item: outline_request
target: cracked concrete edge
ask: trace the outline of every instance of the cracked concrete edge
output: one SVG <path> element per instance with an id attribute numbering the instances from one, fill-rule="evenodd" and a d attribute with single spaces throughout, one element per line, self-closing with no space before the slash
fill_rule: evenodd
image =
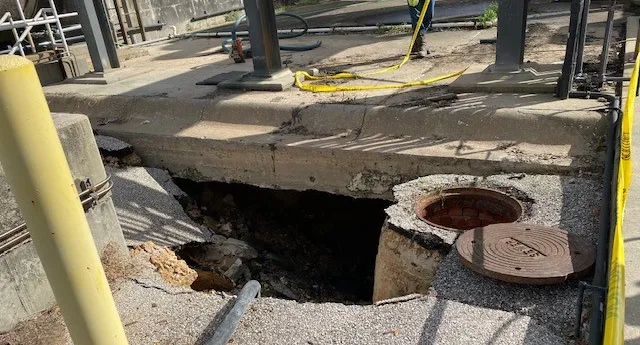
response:
<path id="1" fill-rule="evenodd" d="M 74 94 L 46 94 L 51 110 L 86 114 L 95 126 L 112 123 L 118 124 L 129 123 L 132 130 L 174 135 L 200 121 L 204 121 L 243 125 L 268 126 L 284 130 L 303 130 L 304 134 L 327 135 L 342 133 L 348 131 L 361 135 L 413 136 L 418 137 L 440 136 L 444 133 L 454 133 L 455 138 L 524 142 L 554 145 L 572 143 L 574 152 L 588 153 L 596 140 L 605 131 L 606 119 L 595 109 L 600 105 L 596 100 L 564 103 L 543 97 L 524 101 L 521 95 L 504 94 L 500 100 L 487 95 L 468 95 L 458 103 L 439 108 L 427 107 L 416 107 L 404 108 L 380 105 L 340 104 L 317 103 L 311 104 L 280 103 L 226 99 L 219 100 L 199 99 L 177 99 L 161 97 L 103 96 L 86 96 Z M 539 95 L 528 95 L 533 99 Z"/>
<path id="2" fill-rule="evenodd" d="M 395 186 L 393 190 L 396 203 L 385 210 L 387 214 L 387 222 L 391 228 L 409 238 L 413 239 L 426 248 L 448 251 L 460 234 L 430 225 L 419 219 L 416 214 L 416 203 L 421 197 L 440 190 L 456 187 L 478 187 L 499 190 L 517 199 L 523 205 L 523 214 L 517 222 L 559 227 L 582 236 L 594 244 L 597 231 L 597 219 L 593 219 L 595 209 L 599 207 L 601 182 L 595 176 L 575 177 L 568 176 L 546 175 L 505 174 L 488 176 L 458 175 L 432 175 L 423 177 Z"/>

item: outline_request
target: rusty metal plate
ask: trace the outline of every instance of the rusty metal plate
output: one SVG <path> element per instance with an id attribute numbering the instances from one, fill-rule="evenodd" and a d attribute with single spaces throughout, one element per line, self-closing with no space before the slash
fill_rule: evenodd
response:
<path id="1" fill-rule="evenodd" d="M 595 261 L 595 250 L 593 246 L 581 238 L 560 229 L 536 225 L 518 224 L 495 224 L 477 228 L 465 232 L 457 239 L 456 246 L 460 259 L 464 265 L 479 273 L 492 278 L 512 283 L 538 285 L 553 284 L 561 283 L 572 277 L 578 277 L 589 272 Z"/>

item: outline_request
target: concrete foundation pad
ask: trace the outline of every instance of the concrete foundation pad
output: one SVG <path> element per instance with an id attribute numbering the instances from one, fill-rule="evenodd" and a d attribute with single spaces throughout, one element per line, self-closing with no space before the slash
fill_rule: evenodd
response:
<path id="1" fill-rule="evenodd" d="M 263 93 L 250 93 L 239 97 L 218 97 L 214 99 L 179 99 L 159 97 L 85 96 L 73 94 L 48 94 L 51 109 L 88 113 L 98 133 L 115 137 L 130 143 L 148 166 L 168 169 L 177 176 L 200 181 L 231 181 L 267 187 L 301 190 L 312 189 L 353 196 L 391 198 L 391 186 L 425 175 L 451 173 L 490 175 L 502 172 L 557 173 L 600 170 L 600 144 L 607 120 L 597 111 L 602 105 L 595 100 L 577 100 L 559 101 L 548 95 L 499 94 L 462 94 L 457 101 L 442 107 L 400 107 L 348 104 L 295 104 L 273 101 Z"/>
<path id="2" fill-rule="evenodd" d="M 288 69 L 283 69 L 283 70 L 273 75 L 272 77 L 266 78 L 255 76 L 251 73 L 246 74 L 238 78 L 235 78 L 218 83 L 218 89 L 228 89 L 252 91 L 283 91 L 289 88 L 293 85 L 293 73 Z"/>
<path id="3" fill-rule="evenodd" d="M 459 77 L 450 85 L 450 89 L 454 92 L 461 93 L 478 92 L 501 93 L 509 92 L 526 93 L 554 93 L 558 79 L 561 75 L 562 64 L 539 65 L 530 63 L 523 66 L 522 70 L 514 72 L 507 72 L 496 70 L 494 65 L 473 65 L 466 70 L 464 74 Z"/>
<path id="4" fill-rule="evenodd" d="M 483 177 L 458 175 L 434 175 L 421 178 L 395 187 L 394 195 L 398 202 L 386 210 L 388 217 L 385 229 L 390 229 L 405 236 L 411 242 L 404 251 L 419 254 L 411 262 L 400 257 L 396 260 L 404 262 L 394 274 L 393 279 L 389 279 L 382 270 L 376 270 L 375 289 L 387 290 L 384 285 L 409 286 L 418 282 L 423 285 L 430 284 L 437 297 L 483 307 L 500 309 L 529 316 L 545 324 L 557 334 L 563 335 L 570 331 L 574 316 L 579 283 L 574 280 L 563 284 L 550 286 L 530 286 L 505 283 L 482 276 L 468 269 L 461 264 L 452 246 L 459 233 L 436 228 L 420 220 L 415 213 L 416 200 L 427 193 L 453 187 L 481 187 L 500 190 L 517 199 L 522 203 L 524 210 L 519 222 L 556 227 L 580 236 L 595 246 L 597 234 L 601 189 L 600 176 L 584 177 L 568 177 L 548 175 L 517 175 L 499 175 Z M 440 263 L 440 256 L 425 261 L 420 259 L 435 252 L 442 253 L 452 249 L 438 268 L 433 281 L 426 282 L 426 277 L 413 274 L 421 269 L 432 270 L 432 266 Z M 381 240 L 378 257 L 388 251 Z M 397 297 L 388 294 L 385 298 Z"/>

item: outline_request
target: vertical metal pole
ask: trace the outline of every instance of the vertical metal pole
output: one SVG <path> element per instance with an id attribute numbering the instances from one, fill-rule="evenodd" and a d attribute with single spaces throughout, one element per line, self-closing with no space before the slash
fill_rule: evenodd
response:
<path id="1" fill-rule="evenodd" d="M 100 32 L 104 41 L 108 57 L 112 68 L 119 68 L 120 64 L 117 52 L 116 43 L 115 45 L 116 40 L 113 39 L 113 35 L 107 13 L 105 1 L 101 0 L 94 0 L 94 6 L 96 9 L 96 17 L 100 27 Z"/>
<path id="2" fill-rule="evenodd" d="M 574 76 L 576 68 L 577 43 L 582 11 L 585 0 L 573 0 L 571 6 L 571 14 L 569 26 L 569 37 L 567 43 L 563 67 L 562 68 L 562 74 L 558 81 L 556 92 L 556 97 L 563 99 L 567 99 L 572 88 Z"/>
<path id="3" fill-rule="evenodd" d="M 496 70 L 505 71 L 516 71 L 521 69 L 524 57 L 525 40 L 526 32 L 527 12 L 529 0 L 500 0 L 498 10 L 498 22 L 496 52 L 496 61 L 495 66 Z"/>
<path id="4" fill-rule="evenodd" d="M 106 69 L 119 67 L 119 64 L 112 63 L 118 61 L 117 54 L 115 54 L 115 49 L 108 48 L 114 44 L 110 39 L 110 34 L 102 29 L 104 25 L 108 27 L 108 23 L 101 23 L 98 16 L 98 11 L 104 15 L 103 7 L 96 7 L 93 0 L 74 0 L 79 16 L 80 23 L 83 31 L 94 69 L 97 72 L 104 72 Z M 105 37 L 109 39 L 106 41 Z"/>
<path id="5" fill-rule="evenodd" d="M 130 43 L 127 30 L 127 26 L 125 22 L 122 6 L 120 0 L 114 0 L 116 11 L 117 18 L 120 25 L 120 30 L 123 38 L 124 44 L 128 44 Z"/>
<path id="6" fill-rule="evenodd" d="M 601 55 L 601 62 L 599 72 L 599 82 L 603 82 L 605 76 L 607 72 L 608 59 L 610 44 L 611 35 L 613 24 L 614 17 L 615 13 L 616 0 L 611 0 L 608 14 L 603 45 Z"/>
<path id="7" fill-rule="evenodd" d="M 281 61 L 279 42 L 277 35 L 277 31 L 275 13 L 273 1 L 269 0 L 245 0 L 244 5 L 249 27 L 249 32 L 254 70 L 251 76 L 268 78 L 272 76 L 283 69 Z"/>
<path id="8" fill-rule="evenodd" d="M 587 30 L 588 20 L 589 13 L 591 0 L 584 0 L 584 2 L 579 29 L 578 43 L 577 47 L 576 68 L 577 75 L 581 75 L 583 72 L 583 63 L 584 49 L 586 41 Z"/>
<path id="9" fill-rule="evenodd" d="M 134 7 L 134 9 L 140 30 L 141 37 L 143 41 L 146 41 L 146 33 L 143 22 L 142 21 L 139 4 L 137 0 L 132 0 Z"/>
<path id="10" fill-rule="evenodd" d="M 5 174 L 25 221 L 50 285 L 53 291 L 74 344 L 93 345 L 128 345 L 127 340 L 81 204 L 78 197 L 75 185 L 33 64 L 28 59 L 12 55 L 0 56 L 0 139 L 0 158 Z"/>

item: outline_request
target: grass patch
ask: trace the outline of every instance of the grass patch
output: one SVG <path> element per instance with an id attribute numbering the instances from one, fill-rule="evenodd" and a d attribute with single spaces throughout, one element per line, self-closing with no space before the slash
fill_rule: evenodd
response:
<path id="1" fill-rule="evenodd" d="M 479 23 L 481 27 L 486 28 L 492 26 L 498 18 L 498 4 L 497 2 L 493 2 L 490 6 L 486 8 L 484 12 L 478 18 Z"/>
<path id="2" fill-rule="evenodd" d="M 225 14 L 224 18 L 226 22 L 234 22 L 238 20 L 244 13 L 244 11 L 242 10 L 236 10 Z"/>
<path id="3" fill-rule="evenodd" d="M 382 35 L 390 35 L 404 33 L 409 32 L 412 30 L 409 28 L 405 27 L 402 25 L 396 25 L 388 26 L 390 25 L 385 25 L 383 26 L 379 26 L 374 32 L 375 34 Z"/>

